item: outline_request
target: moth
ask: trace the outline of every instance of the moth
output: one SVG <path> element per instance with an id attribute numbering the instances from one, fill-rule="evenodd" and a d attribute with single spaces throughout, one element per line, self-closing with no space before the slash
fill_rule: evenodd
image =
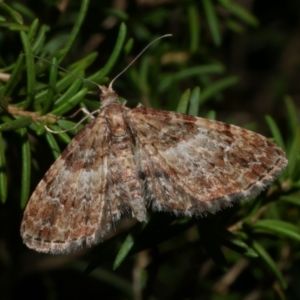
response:
<path id="1" fill-rule="evenodd" d="M 111 87 L 100 86 L 101 93 L 100 97 L 101 107 L 99 114 L 78 133 L 60 156 L 49 169 L 33 193 L 25 210 L 20 232 L 24 242 L 28 247 L 38 251 L 55 254 L 71 252 L 84 245 L 89 246 L 100 242 L 112 226 L 124 215 L 129 215 L 141 222 L 146 220 L 147 210 L 170 212 L 180 216 L 191 217 L 214 213 L 240 200 L 254 198 L 277 178 L 287 164 L 285 154 L 280 148 L 263 136 L 239 127 L 216 121 L 138 106 L 132 110 L 120 103 L 117 95 Z"/>

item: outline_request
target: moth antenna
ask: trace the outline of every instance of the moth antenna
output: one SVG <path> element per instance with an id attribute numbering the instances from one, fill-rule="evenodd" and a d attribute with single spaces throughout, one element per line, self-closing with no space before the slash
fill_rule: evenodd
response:
<path id="1" fill-rule="evenodd" d="M 57 65 L 46 59 L 35 55 L 29 54 L 20 54 L 20 56 L 31 56 L 38 59 L 46 62 L 60 69 L 65 72 L 70 74 L 79 79 L 83 80 L 83 81 L 91 83 L 95 85 L 99 88 L 99 84 L 96 84 L 98 83 L 92 81 L 79 76 L 72 72 L 58 65 Z"/>
<path id="2" fill-rule="evenodd" d="M 128 66 L 115 77 L 114 77 L 110 83 L 108 88 L 111 89 L 112 89 L 112 85 L 116 79 L 122 75 L 132 65 L 152 44 L 159 40 L 163 38 L 172 36 L 172 34 L 166 34 L 155 39 L 146 46 L 136 57 Z M 97 87 L 101 87 L 96 82 L 89 80 L 79 76 L 72 72 L 58 65 L 57 65 L 46 59 L 32 54 L 20 54 L 20 56 L 31 56 L 38 59 L 46 62 L 54 66 L 63 71 L 72 75 L 77 78 L 82 80 L 83 81 L 91 83 L 97 86 Z"/>
<path id="3" fill-rule="evenodd" d="M 172 34 L 168 34 L 161 36 L 155 39 L 146 46 L 133 60 L 128 66 L 115 77 L 113 78 L 108 87 L 108 89 L 112 90 L 112 86 L 115 80 L 121 76 L 124 72 L 128 70 L 131 66 L 152 44 L 159 40 L 163 38 L 172 36 Z"/>

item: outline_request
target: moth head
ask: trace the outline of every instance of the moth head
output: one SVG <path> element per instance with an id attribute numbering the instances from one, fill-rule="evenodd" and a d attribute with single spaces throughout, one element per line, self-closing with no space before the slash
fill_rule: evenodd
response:
<path id="1" fill-rule="evenodd" d="M 99 88 L 98 97 L 102 107 L 104 107 L 113 103 L 119 103 L 118 96 L 114 90 L 110 87 L 100 86 L 99 84 Z"/>

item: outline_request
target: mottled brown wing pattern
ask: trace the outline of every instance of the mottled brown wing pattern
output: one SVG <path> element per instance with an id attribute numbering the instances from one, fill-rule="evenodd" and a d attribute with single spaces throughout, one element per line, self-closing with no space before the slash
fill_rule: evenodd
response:
<path id="1" fill-rule="evenodd" d="M 238 127 L 204 119 L 140 107 L 130 110 L 119 103 L 117 94 L 110 88 L 100 87 L 102 92 L 101 102 L 103 111 L 78 134 L 48 171 L 32 195 L 25 210 L 21 228 L 21 234 L 27 246 L 41 252 L 60 253 L 68 253 L 84 245 L 90 246 L 100 241 L 112 226 L 116 222 L 126 213 L 140 221 L 146 220 L 147 206 L 158 211 L 164 210 L 187 216 L 200 215 L 209 212 L 213 213 L 235 201 L 254 197 L 277 177 L 287 163 L 284 152 L 277 146 L 260 135 Z"/>
<path id="2" fill-rule="evenodd" d="M 136 140 L 136 144 L 141 153 L 141 167 L 145 183 L 145 187 L 153 209 L 158 211 L 165 210 L 188 216 L 204 214 L 208 212 L 215 212 L 224 207 L 229 206 L 235 201 L 254 197 L 278 176 L 287 163 L 284 152 L 266 138 L 260 135 L 235 126 L 215 121 L 141 107 L 129 111 L 127 117 Z"/>
<path id="3" fill-rule="evenodd" d="M 85 127 L 72 141 L 61 155 L 51 167 L 39 184 L 30 199 L 25 211 L 21 229 L 21 234 L 27 246 L 42 252 L 58 253 L 63 252 L 69 252 L 79 247 L 83 244 L 91 245 L 98 241 L 109 229 L 114 218 L 118 219 L 115 210 L 109 209 L 111 202 L 107 197 L 107 172 L 110 136 L 105 118 L 100 116 Z"/>

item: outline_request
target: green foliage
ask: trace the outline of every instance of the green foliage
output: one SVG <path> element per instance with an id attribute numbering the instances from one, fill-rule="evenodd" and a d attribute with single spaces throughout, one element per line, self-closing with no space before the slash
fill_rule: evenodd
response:
<path id="1" fill-rule="evenodd" d="M 258 28 L 260 22 L 250 10 L 231 0 L 218 0 L 186 1 L 144 9 L 138 6 L 122 10 L 100 2 L 84 0 L 70 3 L 65 12 L 52 1 L 42 1 L 38 10 L 19 2 L 0 3 L 0 41 L 1 45 L 0 58 L 1 75 L 9 74 L 9 78 L 0 82 L 0 225 L 9 232 L 1 231 L 0 257 L 3 267 L 2 278 L 9 278 L 1 283 L 4 296 L 11 295 L 19 299 L 18 286 L 27 295 L 36 285 L 42 287 L 43 293 L 39 298 L 77 296 L 89 286 L 89 291 L 84 298 L 93 298 L 97 295 L 103 298 L 122 299 L 210 299 L 243 299 L 253 292 L 263 294 L 262 299 L 285 299 L 298 299 L 300 295 L 295 283 L 298 277 L 299 247 L 300 130 L 297 104 L 287 93 L 291 90 L 282 88 L 282 93 L 271 97 L 265 86 L 258 83 L 246 64 L 237 67 L 234 61 L 243 51 L 243 43 L 239 43 L 241 52 L 237 52 L 228 35 L 237 43 L 252 31 L 252 44 L 260 46 L 268 34 L 265 27 Z M 147 106 L 230 121 L 245 127 L 249 119 L 255 121 L 259 132 L 266 124 L 259 121 L 268 113 L 265 120 L 273 139 L 287 154 L 289 165 L 278 181 L 254 200 L 236 205 L 217 214 L 199 218 L 186 219 L 162 213 L 149 214 L 148 222 L 137 224 L 97 246 L 63 258 L 37 254 L 23 246 L 18 230 L 23 209 L 31 193 L 46 170 L 84 124 L 76 125 L 83 117 L 76 113 L 80 108 L 96 111 L 99 107 L 96 94 L 98 87 L 85 79 L 101 84 L 106 84 L 129 64 L 128 60 L 134 58 L 140 50 L 157 37 L 170 32 L 174 37 L 161 40 L 150 47 L 136 63 L 114 83 L 115 90 L 133 106 L 140 102 Z M 278 82 L 271 67 L 264 72 L 269 74 L 269 82 Z M 258 89 L 267 99 L 262 102 L 253 90 Z M 45 125 L 56 131 L 67 130 L 58 134 L 53 134 L 45 130 Z M 273 35 L 268 41 L 275 50 L 278 46 Z M 233 282 L 224 283 L 221 278 L 232 274 Z M 244 88 L 252 89 L 250 94 L 238 88 L 241 83 Z M 62 72 L 56 64 L 64 67 L 72 73 Z M 243 76 L 247 71 L 252 80 L 247 81 Z M 32 265 L 30 257 L 41 262 Z M 58 285 L 62 280 L 66 284 L 65 288 Z M 63 119 L 75 114 L 75 119 Z M 229 66 L 230 55 L 234 58 Z"/>

